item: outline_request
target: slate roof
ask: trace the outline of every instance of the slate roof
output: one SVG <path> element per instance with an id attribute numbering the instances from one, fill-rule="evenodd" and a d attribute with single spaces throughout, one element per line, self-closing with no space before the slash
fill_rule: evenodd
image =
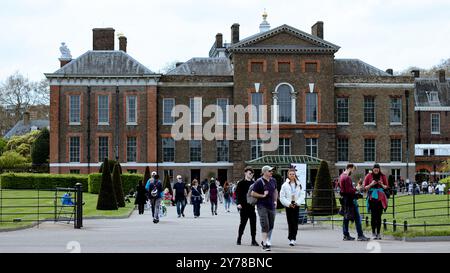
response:
<path id="1" fill-rule="evenodd" d="M 167 73 L 167 75 L 188 75 L 211 76 L 233 76 L 233 68 L 231 62 L 228 58 L 220 57 L 222 58 L 193 58 L 186 62 L 180 65 Z"/>
<path id="2" fill-rule="evenodd" d="M 335 59 L 334 66 L 334 75 L 361 76 L 391 76 L 390 74 L 373 66 L 362 61 L 358 59 Z"/>
<path id="3" fill-rule="evenodd" d="M 415 105 L 421 107 L 430 107 L 434 106 L 441 107 L 450 107 L 450 78 L 446 78 L 445 82 L 440 83 L 438 78 L 415 78 Z M 439 100 L 439 102 L 435 103 L 429 101 L 429 96 L 430 92 L 437 92 Z"/>
<path id="4" fill-rule="evenodd" d="M 64 66 L 53 73 L 57 75 L 91 75 L 116 76 L 139 75 L 155 74 L 153 72 L 137 61 L 125 52 L 123 51 L 104 51 L 90 50 L 85 53 Z"/>
<path id="5" fill-rule="evenodd" d="M 39 130 L 49 126 L 49 120 L 30 120 L 29 124 L 25 126 L 23 120 L 20 120 L 10 131 L 6 133 L 4 137 L 6 138 L 10 138 L 14 136 L 18 136 L 26 134 L 30 132 L 32 127 L 36 126 Z"/>

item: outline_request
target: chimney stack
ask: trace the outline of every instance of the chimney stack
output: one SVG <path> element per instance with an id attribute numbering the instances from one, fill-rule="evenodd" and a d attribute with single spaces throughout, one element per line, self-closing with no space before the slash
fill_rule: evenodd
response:
<path id="1" fill-rule="evenodd" d="M 94 28 L 93 31 L 93 50 L 114 50 L 114 46 L 115 40 L 114 34 L 115 30 L 112 28 Z"/>
<path id="2" fill-rule="evenodd" d="M 446 82 L 445 71 L 444 69 L 440 69 L 442 70 L 438 70 L 436 73 L 438 74 L 438 78 L 440 83 L 444 83 Z"/>
<path id="3" fill-rule="evenodd" d="M 236 23 L 234 23 L 231 27 L 231 43 L 234 44 L 239 42 L 239 27 L 240 25 Z"/>
<path id="4" fill-rule="evenodd" d="M 414 78 L 419 78 L 420 76 L 420 70 L 412 70 L 411 73 L 412 74 Z"/>
<path id="5" fill-rule="evenodd" d="M 124 35 L 120 35 L 119 38 L 119 50 L 126 52 L 127 52 L 127 39 Z"/>
<path id="6" fill-rule="evenodd" d="M 215 44 L 216 48 L 223 48 L 223 37 L 222 33 L 218 33 L 217 35 L 216 33 L 216 42 Z"/>
<path id="7" fill-rule="evenodd" d="M 391 75 L 393 75 L 393 69 L 390 68 L 386 70 L 386 74 L 387 73 Z"/>
<path id="8" fill-rule="evenodd" d="M 176 67 L 178 67 L 184 63 L 185 62 L 176 62 Z"/>
<path id="9" fill-rule="evenodd" d="M 25 112 L 24 115 L 23 122 L 25 126 L 28 126 L 30 123 L 30 114 L 29 112 Z"/>
<path id="10" fill-rule="evenodd" d="M 318 21 L 312 26 L 311 31 L 312 35 L 316 36 L 322 39 L 324 38 L 323 22 L 322 21 Z"/>

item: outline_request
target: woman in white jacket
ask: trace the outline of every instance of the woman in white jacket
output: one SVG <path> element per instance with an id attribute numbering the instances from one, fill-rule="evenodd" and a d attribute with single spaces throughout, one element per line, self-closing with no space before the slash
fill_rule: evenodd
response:
<path id="1" fill-rule="evenodd" d="M 299 207 L 301 203 L 302 188 L 300 182 L 297 177 L 295 169 L 290 169 L 288 172 L 288 177 L 281 187 L 280 196 L 280 201 L 285 208 L 288 225 L 289 229 L 288 238 L 290 247 L 296 245 L 296 239 L 298 228 L 298 223 Z"/>

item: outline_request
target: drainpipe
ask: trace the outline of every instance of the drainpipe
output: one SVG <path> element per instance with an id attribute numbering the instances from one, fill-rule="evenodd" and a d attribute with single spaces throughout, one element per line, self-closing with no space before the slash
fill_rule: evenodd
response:
<path id="1" fill-rule="evenodd" d="M 409 90 L 405 90 L 406 106 L 406 174 L 408 180 L 409 178 L 409 159 L 410 155 L 409 140 Z"/>
<path id="2" fill-rule="evenodd" d="M 116 91 L 115 110 L 115 138 L 114 142 L 115 152 L 115 158 L 116 162 L 119 162 L 119 143 L 120 135 L 119 124 L 120 126 L 119 117 L 119 87 L 120 86 L 116 85 Z"/>
<path id="3" fill-rule="evenodd" d="M 87 124 L 88 122 L 87 131 L 87 151 L 88 149 L 87 155 L 88 173 L 89 175 L 90 171 L 91 152 L 91 88 L 89 85 L 87 88 L 88 105 L 88 109 Z"/>

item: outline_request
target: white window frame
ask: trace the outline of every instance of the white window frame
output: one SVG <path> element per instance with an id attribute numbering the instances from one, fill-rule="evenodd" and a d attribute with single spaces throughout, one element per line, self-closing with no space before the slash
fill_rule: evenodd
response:
<path id="1" fill-rule="evenodd" d="M 137 125 L 138 118 L 137 99 L 137 95 L 128 95 L 130 96 L 126 96 L 126 116 L 127 120 L 126 125 Z M 131 97 L 134 97 L 135 99 L 135 108 L 134 117 L 135 121 L 130 121 L 130 111 L 129 102 Z"/>
<path id="2" fill-rule="evenodd" d="M 286 138 L 286 137 L 284 138 L 280 138 L 278 151 L 278 155 L 290 155 L 292 154 L 292 142 L 291 138 Z M 287 154 L 285 152 L 287 148 L 289 149 L 289 153 Z M 286 145 L 286 140 L 287 140 L 289 145 Z M 284 153 L 280 153 L 280 148 L 283 152 Z M 284 140 L 283 142 L 280 140 Z"/>
<path id="3" fill-rule="evenodd" d="M 337 125 L 341 125 L 346 126 L 350 125 L 350 99 L 347 97 L 338 97 L 337 99 L 336 97 L 336 102 L 337 120 Z M 339 119 L 339 113 L 338 100 L 341 99 L 346 99 L 347 101 L 347 122 L 339 122 L 338 117 Z"/>
<path id="4" fill-rule="evenodd" d="M 110 112 L 109 105 L 109 95 L 99 95 L 97 99 L 97 110 L 98 118 L 97 116 L 98 125 L 109 125 L 109 110 Z M 106 115 L 107 119 L 106 123 L 105 121 L 100 122 L 100 97 L 106 97 L 107 99 L 107 111 Z"/>
<path id="5" fill-rule="evenodd" d="M 228 125 L 229 123 L 229 115 L 228 111 L 229 107 L 229 99 L 227 98 L 217 98 L 216 101 L 217 109 L 217 113 L 219 113 L 219 109 L 222 110 L 222 109 L 219 104 L 219 100 L 226 100 L 225 115 L 225 122 L 221 121 L 218 119 L 216 119 L 218 125 Z"/>
<path id="6" fill-rule="evenodd" d="M 193 139 L 195 140 L 190 140 L 189 143 L 189 162 L 202 162 L 203 158 L 203 149 L 202 140 L 197 140 Z M 192 150 L 191 152 L 192 147 L 191 145 L 192 141 L 198 141 L 200 144 L 200 160 L 194 161 L 191 160 L 192 156 Z"/>
<path id="7" fill-rule="evenodd" d="M 403 143 L 401 139 L 391 139 L 391 144 L 390 151 L 391 157 L 390 155 L 391 162 L 402 162 L 403 156 L 402 151 L 403 153 L 403 146 L 402 148 Z M 392 141 L 394 140 L 400 140 L 400 160 L 396 161 L 392 161 Z"/>
<path id="8" fill-rule="evenodd" d="M 202 97 L 193 97 L 195 98 L 190 98 L 190 124 L 193 125 L 202 125 Z M 200 120 L 199 121 L 195 121 L 196 117 Z M 195 118 L 194 119 L 194 120 L 191 119 Z M 195 108 L 200 108 L 198 109 Z"/>
<path id="9" fill-rule="evenodd" d="M 376 125 L 377 118 L 376 105 L 376 99 L 375 97 L 365 96 L 363 100 L 363 117 L 364 125 Z M 365 102 L 366 98 L 372 98 L 373 100 L 373 107 L 374 121 L 372 122 L 366 122 L 365 119 L 365 111 L 366 107 L 365 106 Z"/>
<path id="10" fill-rule="evenodd" d="M 349 139 L 347 138 L 337 138 L 336 144 L 336 148 L 337 162 L 349 162 L 350 155 L 349 152 L 350 152 L 349 145 Z M 339 158 L 340 153 L 339 152 L 339 144 L 338 146 L 339 140 L 346 140 L 347 142 L 347 159 L 349 160 L 345 161 L 340 161 Z"/>
<path id="11" fill-rule="evenodd" d="M 98 148 L 97 146 L 98 152 L 98 159 L 102 161 L 98 161 L 99 163 L 103 162 L 104 158 L 101 158 L 100 155 L 100 138 L 106 138 L 107 140 L 107 145 L 106 147 L 107 151 L 106 156 L 109 160 L 109 142 L 110 140 L 108 136 L 99 136 L 98 139 Z"/>
<path id="12" fill-rule="evenodd" d="M 217 162 L 229 162 L 230 158 L 229 156 L 230 154 L 230 141 L 228 140 L 216 140 L 216 158 Z M 219 159 L 218 145 L 217 144 L 222 141 L 227 143 L 227 160 L 225 161 L 221 161 L 217 160 Z"/>
<path id="13" fill-rule="evenodd" d="M 259 158 L 258 155 L 258 154 L 262 155 L 260 157 L 264 156 L 262 149 L 262 147 L 263 141 L 261 139 L 257 139 L 255 140 L 250 140 L 250 156 L 251 160 L 253 160 Z M 253 158 L 252 153 L 253 147 L 256 147 L 256 156 L 257 157 Z M 256 145 L 253 145 L 253 141 L 257 142 L 256 143 Z"/>
<path id="14" fill-rule="evenodd" d="M 162 143 L 161 142 L 162 150 L 162 161 L 165 162 L 175 162 L 176 152 L 176 141 L 172 138 L 166 138 L 168 139 L 172 139 L 173 141 L 173 149 L 174 153 L 173 151 L 174 156 L 173 157 L 173 161 L 169 161 L 165 160 L 164 155 L 164 151 L 165 147 L 163 143 L 164 138 L 163 137 L 161 141 Z"/>
<path id="15" fill-rule="evenodd" d="M 283 83 L 278 84 L 275 89 L 274 96 L 276 99 L 274 97 L 274 103 L 277 107 L 277 113 L 276 122 L 280 124 L 295 124 L 296 122 L 295 116 L 296 112 L 296 107 L 295 102 L 296 104 L 295 92 L 294 87 L 290 84 L 286 82 L 281 82 Z M 285 85 L 289 87 L 290 89 L 289 93 L 290 103 L 290 121 L 285 121 L 281 122 L 280 119 L 281 115 L 280 114 L 280 103 L 279 88 L 284 85 Z"/>
<path id="16" fill-rule="evenodd" d="M 436 135 L 440 134 L 440 113 L 431 113 L 430 117 L 431 119 L 430 127 L 431 133 L 431 134 Z M 437 119 L 438 125 L 437 123 L 438 129 L 438 131 L 433 131 L 433 116 L 437 116 L 438 117 Z"/>
<path id="17" fill-rule="evenodd" d="M 126 157 L 127 163 L 136 163 L 138 160 L 138 138 L 135 136 L 127 136 L 126 141 Z M 135 161 L 128 161 L 128 145 L 129 141 L 127 140 L 130 138 L 135 138 L 135 142 L 136 156 Z"/>
<path id="18" fill-rule="evenodd" d="M 403 114 L 402 111 L 403 113 L 402 105 L 403 107 L 402 102 L 403 102 L 402 98 L 391 98 L 390 101 L 390 110 L 389 115 L 390 125 L 402 125 L 402 120 Z M 394 99 L 396 99 L 400 100 L 400 121 L 398 122 L 393 122 L 391 121 L 392 107 L 392 101 Z"/>
<path id="19" fill-rule="evenodd" d="M 170 122 L 166 122 L 166 116 L 165 102 L 168 101 L 173 101 L 173 106 L 172 111 L 175 105 L 175 98 L 163 98 L 163 125 L 173 125 L 175 121 L 175 118 L 171 116 L 172 110 L 169 117 L 173 120 Z"/>
<path id="20" fill-rule="evenodd" d="M 81 125 L 81 96 L 79 95 L 69 95 L 69 125 Z M 72 115 L 72 98 L 74 98 L 77 97 L 78 99 L 78 121 L 71 121 Z"/>
<path id="21" fill-rule="evenodd" d="M 377 158 L 377 153 L 376 155 L 377 147 L 377 143 L 376 139 L 372 139 L 368 138 L 369 139 L 364 139 L 363 148 L 363 154 L 364 162 L 367 163 L 372 163 L 376 162 Z M 365 158 L 365 140 L 373 140 L 374 142 L 374 161 L 366 161 Z"/>
<path id="22" fill-rule="evenodd" d="M 319 140 L 318 138 L 305 138 L 305 143 L 306 155 L 307 155 L 314 157 L 318 157 L 319 155 Z M 313 155 L 312 152 L 312 148 L 315 147 L 316 147 L 316 155 Z M 316 144 L 314 145 L 313 146 L 312 141 L 313 139 L 316 140 Z M 311 145 L 308 145 L 308 141 L 311 141 Z"/>
<path id="23" fill-rule="evenodd" d="M 253 124 L 262 124 L 263 122 L 263 113 L 260 113 L 261 109 L 262 108 L 257 107 L 254 105 L 253 100 L 253 95 L 255 94 L 259 94 L 261 97 L 261 104 L 258 106 L 263 106 L 264 104 L 264 94 L 259 92 L 257 93 L 251 93 L 250 96 L 250 100 L 251 111 L 253 110 L 253 106 L 255 106 L 256 109 L 256 116 L 255 113 L 251 112 L 251 119 L 250 123 Z"/>
<path id="24" fill-rule="evenodd" d="M 318 106 L 319 101 L 318 97 L 318 93 L 313 92 L 313 93 L 308 92 L 305 96 L 305 107 L 306 109 L 305 114 L 306 112 L 305 121 L 306 119 L 306 124 L 318 124 L 319 113 L 318 110 L 319 107 Z M 309 94 L 315 94 L 316 96 L 316 103 L 315 107 L 316 113 L 316 120 L 314 121 L 308 121 L 308 99 L 307 99 Z"/>
<path id="25" fill-rule="evenodd" d="M 81 161 L 81 148 L 82 150 L 81 143 L 81 137 L 77 136 L 72 136 L 70 137 L 69 138 L 69 162 L 72 163 L 80 163 Z M 78 161 L 72 161 L 72 143 L 72 138 L 77 138 L 78 140 Z"/>

